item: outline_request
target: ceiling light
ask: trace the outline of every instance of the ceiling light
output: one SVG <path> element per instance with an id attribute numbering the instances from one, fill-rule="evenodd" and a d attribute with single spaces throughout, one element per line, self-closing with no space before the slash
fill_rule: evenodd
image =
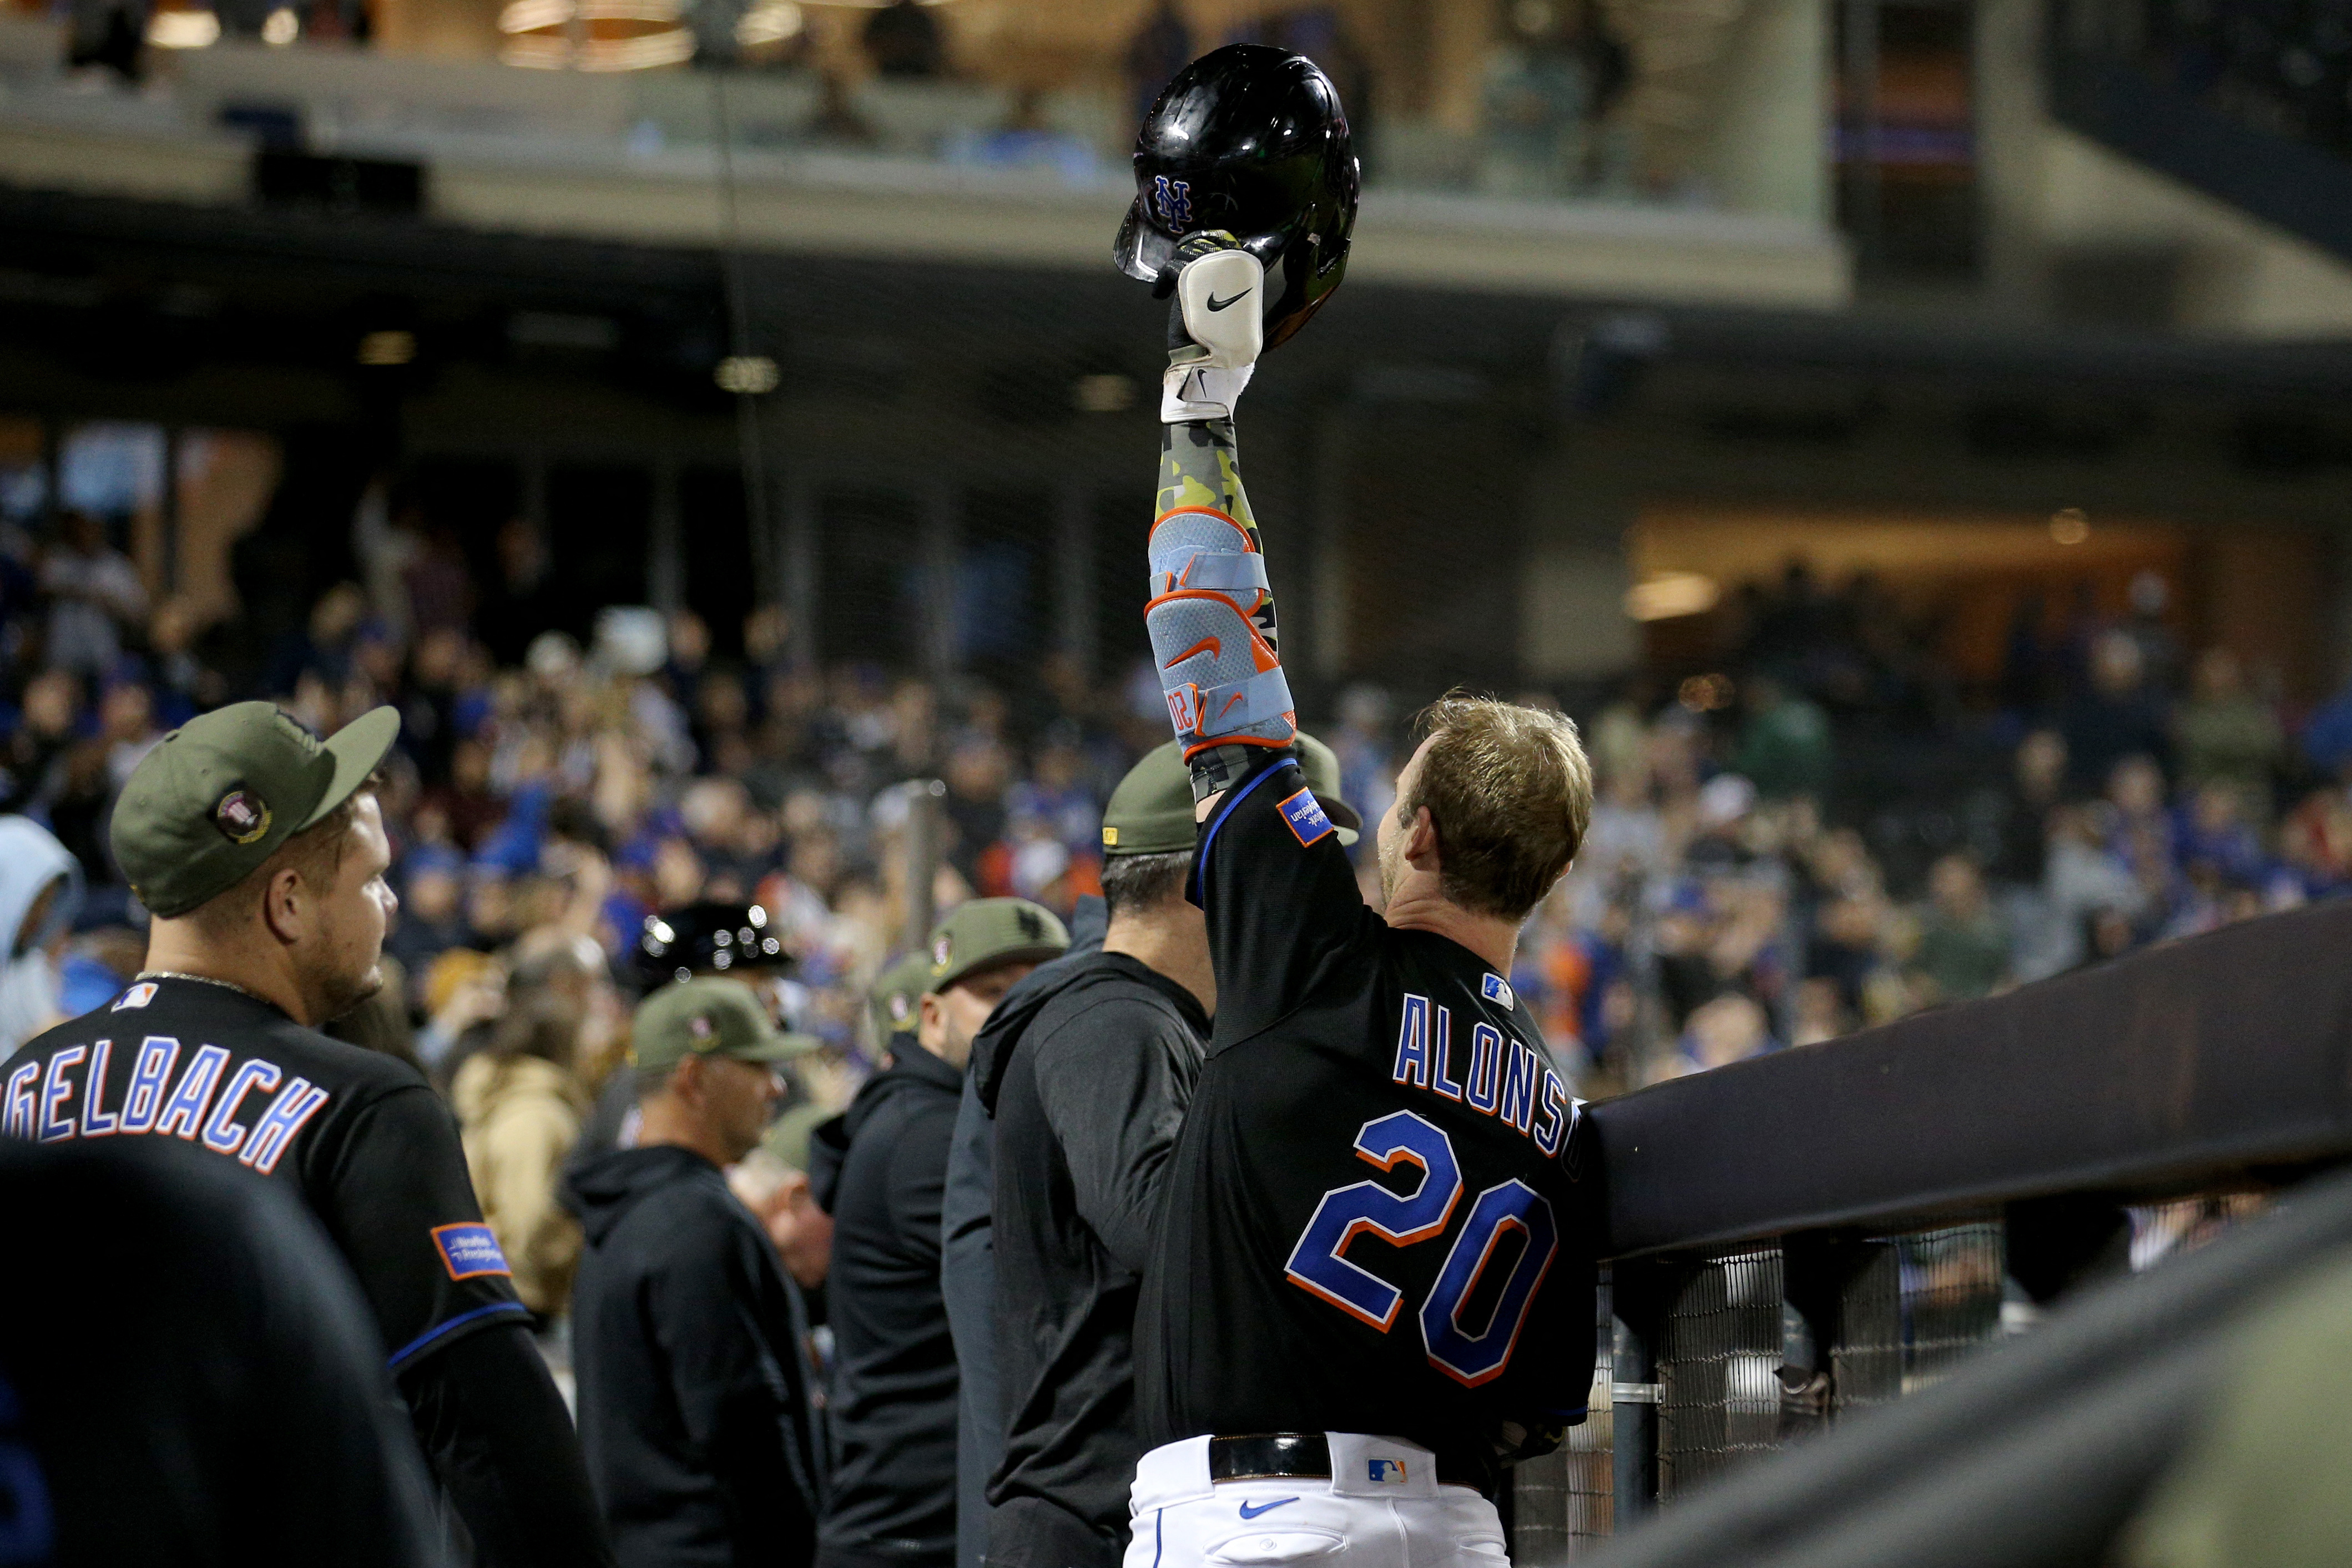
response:
<path id="1" fill-rule="evenodd" d="M 2062 546 L 2079 545 L 2086 540 L 2090 533 L 2090 524 L 2086 514 L 2082 508 L 2070 507 L 2061 509 L 2053 515 L 2049 525 L 2052 540 Z"/>
<path id="2" fill-rule="evenodd" d="M 740 394 L 763 394 L 773 391 L 780 383 L 780 370 L 775 361 L 766 356 L 745 355 L 726 357 L 716 368 L 713 378 L 720 390 Z"/>
<path id="3" fill-rule="evenodd" d="M 804 20 L 801 8 L 793 0 L 761 0 L 740 17 L 735 30 L 737 43 L 747 47 L 782 42 L 799 35 L 803 28 Z"/>
<path id="4" fill-rule="evenodd" d="M 501 32 L 511 34 L 528 33 L 563 26 L 574 14 L 572 0 L 513 0 L 500 13 L 497 26 Z"/>
<path id="5" fill-rule="evenodd" d="M 1703 613 L 1714 608 L 1720 597 L 1720 588 L 1712 578 L 1688 571 L 1664 571 L 1654 573 L 1629 590 L 1624 600 L 1625 613 L 1637 622 L 1650 622 Z"/>
<path id="6" fill-rule="evenodd" d="M 369 331 L 360 339 L 356 358 L 362 366 L 399 366 L 410 363 L 415 358 L 416 341 L 414 332 L 399 329 Z"/>
<path id="7" fill-rule="evenodd" d="M 209 10 L 174 10 L 155 12 L 150 18 L 146 32 L 147 42 L 154 47 L 171 49 L 197 49 L 210 47 L 219 39 L 221 30 L 218 17 Z"/>
<path id="8" fill-rule="evenodd" d="M 585 72 L 614 72 L 652 68 L 690 61 L 696 50 L 696 41 L 690 30 L 680 26 L 667 30 L 625 40 L 587 40 L 575 58 L 576 68 Z"/>
<path id="9" fill-rule="evenodd" d="M 678 19 L 681 7 L 666 0 L 580 0 L 578 14 L 585 21 L 611 21 L 671 24 Z"/>
<path id="10" fill-rule="evenodd" d="M 292 8 L 282 6 L 268 14 L 260 30 L 260 37 L 265 44 L 274 47 L 282 47 L 291 45 L 298 39 L 300 30 L 299 18 Z"/>
<path id="11" fill-rule="evenodd" d="M 1079 377 L 1074 384 L 1072 394 L 1074 406 L 1080 412 L 1093 413 L 1109 413 L 1122 412 L 1134 405 L 1137 389 L 1133 380 L 1125 375 L 1113 372 L 1090 374 Z"/>

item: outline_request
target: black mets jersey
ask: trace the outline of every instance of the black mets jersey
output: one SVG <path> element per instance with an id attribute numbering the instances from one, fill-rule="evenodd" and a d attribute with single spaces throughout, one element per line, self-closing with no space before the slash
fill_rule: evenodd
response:
<path id="1" fill-rule="evenodd" d="M 509 1267 L 475 1200 L 456 1126 L 446 1107 L 411 1067 L 299 1025 L 273 1005 L 237 989 L 196 978 L 162 977 L 140 980 L 104 1007 L 37 1037 L 0 1064 L 0 1134 L 41 1143 L 148 1137 L 174 1139 L 259 1176 L 289 1182 L 348 1261 L 375 1317 L 394 1374 L 478 1327 L 529 1321 L 511 1288 Z"/>
<path id="2" fill-rule="evenodd" d="M 1286 749 L 1261 764 L 1220 801 L 1201 830 L 1193 887 L 1206 917 L 1218 991 L 1213 1040 L 1176 1151 L 1137 1322 L 1137 1393 L 1148 1446 L 1203 1435 L 1340 1431 L 1401 1437 L 1433 1450 L 1454 1477 L 1492 1484 L 1503 1458 L 1534 1450 L 1526 1434 L 1555 1431 L 1581 1418 L 1594 1367 L 1594 1230 L 1585 1184 L 1572 1178 L 1580 1114 L 1507 982 L 1465 947 L 1433 933 L 1393 929 L 1365 905 L 1335 831 Z"/>

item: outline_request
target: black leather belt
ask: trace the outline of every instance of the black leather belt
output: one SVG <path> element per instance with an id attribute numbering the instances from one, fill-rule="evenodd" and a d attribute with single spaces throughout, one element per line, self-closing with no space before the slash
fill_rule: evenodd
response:
<path id="1" fill-rule="evenodd" d="M 1332 1467 L 1328 1438 L 1323 1433 L 1296 1434 L 1284 1433 L 1211 1437 L 1208 1464 L 1212 1482 L 1264 1479 L 1331 1479 Z M 1440 1456 L 1436 1458 L 1436 1478 L 1440 1484 L 1467 1487 L 1489 1496 L 1487 1484 L 1481 1476 Z"/>

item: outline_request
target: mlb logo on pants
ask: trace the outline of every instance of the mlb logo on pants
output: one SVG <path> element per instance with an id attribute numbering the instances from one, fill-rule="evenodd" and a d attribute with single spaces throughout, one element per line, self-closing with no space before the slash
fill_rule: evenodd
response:
<path id="1" fill-rule="evenodd" d="M 1402 1484 L 1406 1480 L 1406 1467 L 1402 1461 L 1391 1458 L 1372 1458 L 1368 1461 L 1369 1479 L 1375 1483 Z"/>

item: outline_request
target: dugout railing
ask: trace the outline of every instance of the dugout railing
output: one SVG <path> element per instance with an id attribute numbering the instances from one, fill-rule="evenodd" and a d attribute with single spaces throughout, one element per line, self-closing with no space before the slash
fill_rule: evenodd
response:
<path id="1" fill-rule="evenodd" d="M 1734 1493 L 1764 1457 L 1940 1383 L 2005 1339 L 2027 1345 L 2097 1283 L 2140 1274 L 2177 1294 L 2197 1285 L 2158 1281 L 2175 1259 L 2269 1207 L 2273 1197 L 2352 1155 L 2352 907 L 2335 904 L 2263 918 L 1990 998 L 1651 1088 L 1594 1106 L 1607 1228 L 1593 1415 L 1561 1453 L 1518 1467 L 1509 1508 L 1515 1561 L 1533 1568 L 1587 1556 L 1655 1511 L 1675 1517 L 1692 1498 Z M 2294 1243 L 2249 1238 L 2290 1260 Z"/>

